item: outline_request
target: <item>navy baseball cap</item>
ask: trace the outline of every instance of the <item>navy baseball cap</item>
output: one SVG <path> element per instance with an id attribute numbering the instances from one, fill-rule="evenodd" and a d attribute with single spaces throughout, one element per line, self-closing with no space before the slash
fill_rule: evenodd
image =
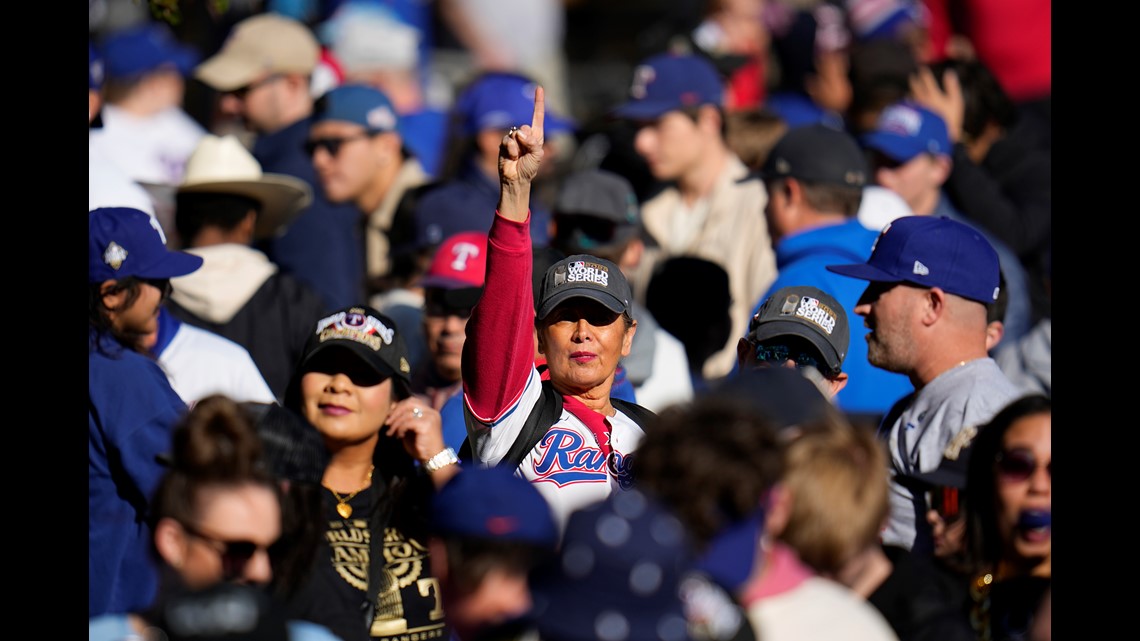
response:
<path id="1" fill-rule="evenodd" d="M 724 103 L 724 83 L 718 71 L 708 59 L 698 55 L 657 54 L 640 62 L 634 70 L 629 100 L 615 109 L 611 114 L 616 117 L 637 120 L 654 120 L 669 111 L 678 110 L 710 104 L 722 107 Z"/>
<path id="2" fill-rule="evenodd" d="M 465 467 L 439 490 L 433 498 L 431 517 L 432 531 L 438 535 L 529 543 L 554 548 L 558 541 L 559 533 L 549 506 L 538 490 L 528 481 L 504 467 L 476 467 Z"/>
<path id="3" fill-rule="evenodd" d="M 538 320 L 544 319 L 553 309 L 566 300 L 577 297 L 586 298 L 597 301 L 615 313 L 627 313 L 633 297 L 628 282 L 618 266 L 610 261 L 586 254 L 576 254 L 563 259 L 548 268 L 543 278 L 537 313 Z"/>
<path id="4" fill-rule="evenodd" d="M 783 135 L 769 154 L 760 173 L 766 178 L 780 178 L 789 177 L 816 183 L 855 187 L 865 186 L 869 172 L 865 155 L 854 138 L 847 133 L 826 125 L 817 123 L 793 128 Z"/>
<path id="5" fill-rule="evenodd" d="M 201 56 L 194 47 L 178 42 L 170 28 L 164 24 L 149 22 L 112 33 L 103 44 L 106 75 L 112 78 L 128 77 L 153 71 L 163 66 L 172 66 L 183 76 L 188 76 Z"/>
<path id="6" fill-rule="evenodd" d="M 157 220 L 147 213 L 137 209 L 122 207 L 95 208 L 89 212 L 89 284 L 132 277 L 151 279 L 168 279 L 192 273 L 202 265 L 203 258 L 188 253 L 168 250 L 165 237 Z"/>
<path id="7" fill-rule="evenodd" d="M 930 110 L 912 102 L 907 101 L 889 106 L 880 115 L 873 130 L 861 136 L 860 141 L 864 147 L 881 152 L 897 162 L 904 163 L 923 152 L 939 155 L 951 155 L 951 145 L 946 124 L 942 117 Z"/>
<path id="8" fill-rule="evenodd" d="M 465 89 L 456 101 L 454 111 L 459 117 L 463 135 L 472 136 L 486 129 L 505 129 L 532 123 L 535 92 L 537 85 L 532 79 L 522 75 L 504 72 L 489 72 L 480 76 Z M 575 125 L 570 119 L 554 113 L 548 107 L 544 113 L 544 136 L 574 131 Z"/>
<path id="9" fill-rule="evenodd" d="M 361 125 L 371 133 L 399 131 L 399 118 L 389 98 L 382 92 L 372 87 L 358 84 L 337 86 L 326 93 L 315 103 L 312 124 L 332 120 L 349 122 Z"/>
<path id="10" fill-rule="evenodd" d="M 984 304 L 994 303 L 999 293 L 999 261 L 996 251 L 981 234 L 969 226 L 944 217 L 920 216 L 904 216 L 894 220 L 885 227 L 876 240 L 870 257 L 866 263 L 856 264 L 826 265 L 826 269 L 834 273 L 872 282 L 907 282 L 926 287 L 939 287 L 945 291 Z"/>

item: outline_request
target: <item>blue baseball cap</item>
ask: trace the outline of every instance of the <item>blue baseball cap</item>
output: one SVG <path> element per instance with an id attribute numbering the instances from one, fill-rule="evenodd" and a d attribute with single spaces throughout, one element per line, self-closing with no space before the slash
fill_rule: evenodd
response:
<path id="1" fill-rule="evenodd" d="M 400 131 L 398 115 L 386 94 L 370 86 L 350 84 L 336 87 L 324 94 L 314 105 L 313 123 L 334 120 L 359 124 L 372 133 Z"/>
<path id="2" fill-rule="evenodd" d="M 203 258 L 188 253 L 169 250 L 165 244 L 165 238 L 157 220 L 147 213 L 136 209 L 123 207 L 96 208 L 89 212 L 89 284 L 109 280 L 118 280 L 133 276 L 138 278 L 163 279 L 181 276 L 194 272 L 203 264 Z"/>
<path id="3" fill-rule="evenodd" d="M 894 220 L 885 227 L 876 240 L 870 257 L 865 264 L 826 265 L 826 269 L 834 273 L 872 282 L 907 282 L 926 287 L 939 287 L 945 291 L 984 304 L 995 302 L 999 292 L 999 261 L 996 251 L 981 234 L 969 226 L 944 217 L 920 216 L 905 216 Z"/>
<path id="4" fill-rule="evenodd" d="M 102 57 L 92 42 L 89 42 L 89 88 L 92 90 L 101 90 L 104 79 L 104 62 Z"/>
<path id="5" fill-rule="evenodd" d="M 670 111 L 711 104 L 721 107 L 724 103 L 724 83 L 718 71 L 708 59 L 698 55 L 657 54 L 639 63 L 634 71 L 630 92 L 630 100 L 616 108 L 612 113 L 615 117 L 637 120 L 653 120 Z"/>
<path id="6" fill-rule="evenodd" d="M 904 163 L 924 152 L 939 155 L 951 155 L 951 145 L 946 124 L 942 117 L 930 110 L 911 102 L 902 102 L 887 107 L 880 115 L 873 130 L 861 136 L 860 141 L 864 147 L 879 151 L 896 161 Z"/>
<path id="7" fill-rule="evenodd" d="M 460 125 L 465 136 L 473 136 L 481 131 L 489 129 L 505 129 L 531 123 L 533 115 L 536 84 L 532 79 L 518 74 L 502 72 L 490 72 L 480 76 L 464 90 L 455 103 L 455 112 L 460 118 Z M 573 131 L 575 126 L 571 119 L 552 113 L 548 107 L 544 113 L 544 136 Z"/>
<path id="8" fill-rule="evenodd" d="M 553 549 L 558 541 L 558 531 L 548 504 L 537 489 L 529 482 L 503 467 L 465 467 L 435 494 L 432 504 L 432 531 L 437 534 L 492 540 L 511 541 L 535 544 Z"/>
<path id="9" fill-rule="evenodd" d="M 174 66 L 183 77 L 188 76 L 201 56 L 195 48 L 178 42 L 169 27 L 162 23 L 145 23 L 111 34 L 103 44 L 103 50 L 107 76 L 114 78 L 128 77 L 153 71 L 163 66 Z"/>

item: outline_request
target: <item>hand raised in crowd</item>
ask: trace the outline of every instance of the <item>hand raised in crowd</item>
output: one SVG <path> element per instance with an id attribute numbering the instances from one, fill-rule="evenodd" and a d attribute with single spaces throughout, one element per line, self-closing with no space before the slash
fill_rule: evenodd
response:
<path id="1" fill-rule="evenodd" d="M 534 109 L 531 125 L 524 124 L 518 128 L 514 128 L 504 136 L 500 146 L 498 165 L 501 191 L 500 196 L 499 213 L 507 218 L 518 221 L 525 221 L 529 207 L 530 184 L 538 172 L 544 153 L 544 89 L 538 85 L 535 90 Z"/>
<path id="2" fill-rule="evenodd" d="M 946 123 L 951 143 L 959 142 L 962 134 L 962 129 L 965 112 L 965 104 L 959 79 L 955 71 L 947 69 L 943 74 L 941 88 L 929 67 L 923 66 L 909 78 L 910 92 L 917 102 L 940 115 Z"/>
<path id="3" fill-rule="evenodd" d="M 386 428 L 385 435 L 400 439 L 409 455 L 423 464 L 446 448 L 442 433 L 442 418 L 440 413 L 419 397 L 413 396 L 398 402 L 388 416 L 385 422 Z"/>

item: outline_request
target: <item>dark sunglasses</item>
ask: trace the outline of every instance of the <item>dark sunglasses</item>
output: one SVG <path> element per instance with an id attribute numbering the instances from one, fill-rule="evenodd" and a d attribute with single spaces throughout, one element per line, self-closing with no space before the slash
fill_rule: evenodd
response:
<path id="1" fill-rule="evenodd" d="M 960 492 L 958 488 L 949 486 L 941 486 L 932 489 L 926 492 L 926 497 L 928 508 L 935 510 L 946 523 L 950 523 L 957 519 L 961 513 L 960 498 Z"/>
<path id="2" fill-rule="evenodd" d="M 332 157 L 336 157 L 341 147 L 344 143 L 356 140 L 370 138 L 376 134 L 366 132 L 352 136 L 316 138 L 307 140 L 304 145 L 304 149 L 307 155 L 313 156 L 319 148 L 324 148 Z"/>
<path id="3" fill-rule="evenodd" d="M 231 581 L 241 577 L 247 564 L 258 550 L 265 550 L 272 559 L 279 558 L 282 551 L 282 542 L 280 538 L 269 546 L 262 546 L 249 540 L 225 540 L 205 534 L 200 530 L 184 523 L 181 527 L 190 535 L 206 542 L 219 554 L 222 563 L 224 580 Z"/>
<path id="4" fill-rule="evenodd" d="M 471 315 L 472 311 L 472 307 L 460 307 L 449 305 L 440 301 L 433 301 L 429 300 L 425 304 L 424 312 L 426 316 L 432 317 L 443 318 L 454 315 L 461 319 L 468 319 Z"/>
<path id="5" fill-rule="evenodd" d="M 171 295 L 173 288 L 170 279 L 156 279 L 138 278 L 140 282 L 148 284 L 158 289 L 161 293 L 163 299 L 167 298 Z"/>
<path id="6" fill-rule="evenodd" d="M 231 95 L 240 100 L 244 100 L 250 91 L 262 86 L 269 84 L 278 80 L 283 77 L 281 74 L 273 74 L 263 79 L 229 91 L 222 93 Z"/>
<path id="7" fill-rule="evenodd" d="M 999 477 L 1009 482 L 1019 482 L 1028 479 L 1038 468 L 1038 461 L 1030 450 L 1021 448 L 1010 450 L 1006 450 L 999 452 L 996 458 L 996 466 Z M 1051 479 L 1051 460 L 1042 466 Z"/>
<path id="8" fill-rule="evenodd" d="M 754 353 L 757 362 L 768 363 L 776 365 L 783 365 L 786 361 L 791 360 L 795 362 L 797 367 L 812 366 L 822 373 L 830 375 L 832 370 L 826 364 L 822 363 L 817 355 L 802 348 L 780 343 L 761 343 L 755 345 Z"/>

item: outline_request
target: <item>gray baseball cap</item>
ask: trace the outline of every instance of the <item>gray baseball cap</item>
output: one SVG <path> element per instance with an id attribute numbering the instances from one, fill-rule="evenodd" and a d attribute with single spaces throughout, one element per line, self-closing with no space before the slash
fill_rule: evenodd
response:
<path id="1" fill-rule="evenodd" d="M 850 333 L 846 311 L 839 302 L 822 290 L 808 286 L 792 286 L 779 289 L 767 298 L 751 321 L 747 335 L 748 340 L 758 343 L 783 335 L 799 336 L 811 342 L 820 352 L 828 366 L 835 372 L 840 371 L 849 345 Z"/>
<path id="2" fill-rule="evenodd" d="M 635 235 L 640 228 L 641 221 L 638 201 L 631 185 L 624 177 L 608 171 L 595 169 L 575 172 L 565 178 L 559 191 L 552 210 L 558 228 L 555 243 L 566 253 L 588 253 L 596 249 L 620 246 Z"/>
<path id="3" fill-rule="evenodd" d="M 543 319 L 557 306 L 567 300 L 577 297 L 587 298 L 598 302 L 615 313 L 628 313 L 632 294 L 628 282 L 618 266 L 610 261 L 586 254 L 576 254 L 563 259 L 548 268 L 543 278 L 537 311 L 537 319 Z"/>

